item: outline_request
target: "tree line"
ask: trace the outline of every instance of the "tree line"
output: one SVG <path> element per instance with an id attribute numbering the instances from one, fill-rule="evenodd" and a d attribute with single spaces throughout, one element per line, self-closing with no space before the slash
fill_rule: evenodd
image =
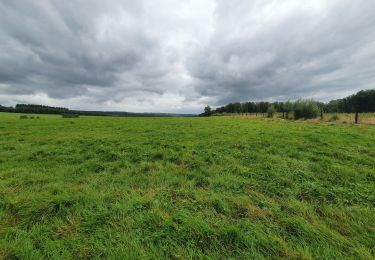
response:
<path id="1" fill-rule="evenodd" d="M 69 109 L 61 107 L 55 107 L 42 105 L 22 104 L 18 104 L 14 107 L 7 107 L 0 105 L 0 112 L 8 112 L 23 113 L 44 114 L 58 114 L 69 113 L 70 111 Z"/>
<path id="2" fill-rule="evenodd" d="M 185 116 L 193 116 L 188 114 L 179 114 L 157 113 L 136 113 L 116 111 L 91 111 L 75 110 L 71 110 L 67 108 L 61 107 L 57 107 L 41 105 L 27 104 L 18 104 L 14 107 L 8 107 L 0 105 L 0 112 L 8 112 L 30 114 L 59 114 L 71 117 L 74 115 L 100 116 L 115 116 L 138 117 L 162 117 Z"/>
<path id="3" fill-rule="evenodd" d="M 326 112 L 349 113 L 353 113 L 357 112 L 361 113 L 366 112 L 375 112 L 375 89 L 370 90 L 362 90 L 355 94 L 342 99 L 333 100 L 326 104 L 324 108 Z"/>
<path id="4" fill-rule="evenodd" d="M 261 113 L 264 117 L 265 114 L 270 115 L 277 112 L 282 113 L 284 118 L 288 118 L 291 112 L 293 112 L 295 118 L 310 118 L 317 117 L 320 113 L 321 117 L 323 113 L 354 113 L 375 112 L 375 89 L 370 90 L 363 90 L 353 95 L 341 99 L 333 100 L 327 103 L 311 100 L 304 100 L 300 99 L 296 101 L 278 102 L 240 102 L 230 103 L 224 106 L 219 107 L 215 109 L 212 109 L 208 106 L 205 107 L 204 112 L 199 116 L 209 116 L 215 114 L 233 113 L 242 114 L 248 114 L 246 113 L 256 114 Z"/>
<path id="5" fill-rule="evenodd" d="M 68 108 L 58 107 L 47 106 L 43 105 L 23 104 L 17 104 L 14 109 L 14 112 L 19 113 L 25 113 L 44 114 L 60 114 L 69 113 L 69 109 Z"/>
<path id="6" fill-rule="evenodd" d="M 312 100 L 302 100 L 282 102 L 240 102 L 230 103 L 212 110 L 208 105 L 200 116 L 209 116 L 213 114 L 235 113 L 242 114 L 248 113 L 255 114 L 261 113 L 264 117 L 266 114 L 270 116 L 277 112 L 282 113 L 284 118 L 288 118 L 293 111 L 294 118 L 312 118 L 324 113 L 357 113 L 355 114 L 367 112 L 375 112 L 375 89 L 370 90 L 363 90 L 353 95 L 341 99 L 333 100 L 327 103 L 320 102 Z M 0 112 L 30 113 L 35 114 L 70 114 L 104 116 L 176 116 L 171 114 L 149 113 L 110 112 L 100 111 L 92 111 L 70 110 L 68 108 L 28 104 L 18 104 L 14 107 L 0 106 Z"/>

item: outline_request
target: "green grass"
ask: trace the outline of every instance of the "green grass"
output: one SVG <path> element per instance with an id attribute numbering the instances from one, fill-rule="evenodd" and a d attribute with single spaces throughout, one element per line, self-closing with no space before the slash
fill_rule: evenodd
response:
<path id="1" fill-rule="evenodd" d="M 131 258 L 228 258 L 359 259 L 375 259 L 375 126 L 348 125 L 224 117 L 206 118 L 138 118 L 84 117 L 73 119 L 42 115 L 39 120 L 19 119 L 19 114 L 0 113 L 0 258 L 25 258 L 30 259 L 53 258 Z"/>

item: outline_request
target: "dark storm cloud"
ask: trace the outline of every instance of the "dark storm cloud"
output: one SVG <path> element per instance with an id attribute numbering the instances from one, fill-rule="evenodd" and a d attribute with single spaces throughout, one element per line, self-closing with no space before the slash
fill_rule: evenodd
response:
<path id="1" fill-rule="evenodd" d="M 263 0 L 243 1 L 205 0 L 175 1 L 171 0 L 151 1 L 128 1 L 112 0 L 95 2 L 86 0 L 64 1 L 0 1 L 0 104 L 13 105 L 17 102 L 40 103 L 86 109 L 181 112 L 199 112 L 205 104 L 216 105 L 239 100 L 282 99 L 309 97 L 326 100 L 351 94 L 357 90 L 372 87 L 375 79 L 375 2 L 371 0 L 350 1 L 346 0 L 307 0 Z"/>

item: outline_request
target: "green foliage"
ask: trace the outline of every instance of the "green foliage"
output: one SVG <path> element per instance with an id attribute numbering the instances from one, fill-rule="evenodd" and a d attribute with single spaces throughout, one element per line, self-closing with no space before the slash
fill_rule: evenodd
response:
<path id="1" fill-rule="evenodd" d="M 321 102 L 310 100 L 291 102 L 290 101 L 284 102 L 275 102 L 271 103 L 267 102 L 256 102 L 230 103 L 224 106 L 216 108 L 212 112 L 213 114 L 234 113 L 266 113 L 269 107 L 273 106 L 277 112 L 284 113 L 287 119 L 290 112 L 292 112 L 297 105 L 303 111 L 301 112 L 309 116 L 313 116 L 316 107 L 318 107 L 319 111 L 331 113 L 333 112 L 340 113 L 349 113 L 358 112 L 362 113 L 367 112 L 375 112 L 375 89 L 370 90 L 363 90 L 351 96 L 341 99 L 331 101 L 327 104 Z M 308 118 L 302 115 L 300 118 Z M 310 110 L 309 113 L 306 109 Z"/>
<path id="2" fill-rule="evenodd" d="M 375 112 L 375 88 L 370 90 L 362 90 L 355 94 L 348 97 L 342 99 L 334 100 L 330 101 L 325 107 L 326 112 L 346 113 L 361 112 L 361 113 L 366 112 Z"/>
<path id="3" fill-rule="evenodd" d="M 0 105 L 0 112 L 14 112 L 14 108 L 12 107 L 7 107 Z"/>
<path id="4" fill-rule="evenodd" d="M 200 113 L 200 116 L 211 116 L 212 115 L 212 111 L 210 106 L 206 106 L 204 109 L 204 111 L 201 115 Z"/>
<path id="5" fill-rule="evenodd" d="M 350 97 L 353 101 L 354 105 L 354 112 L 362 112 L 360 113 L 367 112 L 375 112 L 375 89 L 371 90 L 364 90 L 360 91 L 356 94 Z"/>
<path id="6" fill-rule="evenodd" d="M 304 100 L 300 99 L 294 103 L 294 118 L 297 119 L 303 118 L 305 119 L 316 118 L 319 114 L 320 111 L 318 105 L 312 100 Z"/>
<path id="7" fill-rule="evenodd" d="M 41 120 L 20 120 L 17 114 L 0 113 L 0 259 L 245 259 L 374 259 L 375 171 L 375 127 L 363 125 L 359 126 L 286 121 L 276 121 L 235 117 L 191 118 L 152 118 L 82 117 L 78 120 L 63 120 L 61 116 L 41 115 Z"/>
<path id="8" fill-rule="evenodd" d="M 204 114 L 207 116 L 210 116 L 212 112 L 211 109 L 211 107 L 210 106 L 206 106 L 204 110 Z"/>
<path id="9" fill-rule="evenodd" d="M 267 111 L 267 115 L 270 119 L 271 118 L 275 115 L 276 111 L 275 107 L 276 106 L 272 105 L 268 107 Z"/>
<path id="10" fill-rule="evenodd" d="M 55 107 L 41 105 L 25 104 L 17 104 L 15 108 L 14 107 L 14 112 L 21 113 L 25 113 L 44 114 L 58 114 L 67 113 L 69 110 L 67 108 Z"/>

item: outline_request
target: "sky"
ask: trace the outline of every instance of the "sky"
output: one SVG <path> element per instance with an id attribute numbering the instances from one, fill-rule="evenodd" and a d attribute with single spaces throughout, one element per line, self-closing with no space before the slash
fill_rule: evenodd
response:
<path id="1" fill-rule="evenodd" d="M 104 1 L 76 0 L 63 1 L 59 0 L 0 0 L 0 105 L 13 106 L 18 103 L 40 104 L 67 107 L 73 109 L 141 112 L 198 113 L 207 105 L 214 107 L 236 101 L 282 101 L 300 98 L 312 98 L 323 101 L 344 97 L 360 90 L 375 88 L 375 0 L 183 0 L 108 0 Z"/>

